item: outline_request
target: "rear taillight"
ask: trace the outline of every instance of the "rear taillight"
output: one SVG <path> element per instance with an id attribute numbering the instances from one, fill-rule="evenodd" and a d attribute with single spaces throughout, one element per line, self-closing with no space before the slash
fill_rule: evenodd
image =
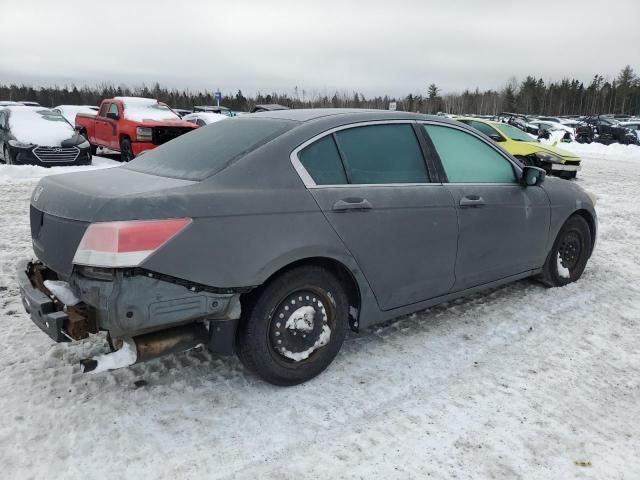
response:
<path id="1" fill-rule="evenodd" d="M 193 221 L 189 218 L 182 219 L 127 221 L 96 223 L 90 225 L 84 235 L 75 254 L 73 264 L 115 268 L 137 266 L 154 252 L 189 225 Z"/>

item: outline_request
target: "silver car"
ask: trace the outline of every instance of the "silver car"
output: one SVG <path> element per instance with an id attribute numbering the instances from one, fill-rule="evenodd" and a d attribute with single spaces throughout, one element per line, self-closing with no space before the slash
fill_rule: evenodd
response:
<path id="1" fill-rule="evenodd" d="M 126 365 L 203 343 L 214 353 L 237 353 L 245 366 L 273 384 L 293 386 L 322 372 L 335 357 L 349 328 L 354 331 L 483 289 L 534 276 L 550 286 L 561 286 L 580 279 L 596 240 L 597 219 L 592 198 L 573 182 L 547 177 L 542 169 L 523 166 L 481 132 L 446 118 L 399 112 L 330 109 L 268 111 L 217 122 L 180 137 L 119 168 L 44 177 L 31 198 L 31 232 L 37 261 L 21 261 L 17 270 L 25 307 L 35 323 L 56 341 L 74 340 L 100 330 L 107 331 L 115 352 L 82 362 L 86 371 Z"/>

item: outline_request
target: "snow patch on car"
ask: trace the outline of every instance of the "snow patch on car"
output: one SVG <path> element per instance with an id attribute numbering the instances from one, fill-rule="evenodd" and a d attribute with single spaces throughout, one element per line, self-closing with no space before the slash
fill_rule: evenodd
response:
<path id="1" fill-rule="evenodd" d="M 558 273 L 561 278 L 570 279 L 570 270 L 563 265 L 560 253 L 558 253 L 557 256 L 557 269 Z"/>
<path id="2" fill-rule="evenodd" d="M 27 144 L 52 147 L 60 146 L 62 141 L 69 139 L 75 134 L 73 127 L 67 122 L 63 116 L 46 109 L 40 109 L 25 107 L 12 107 L 10 113 L 9 120 L 9 124 L 11 132 L 15 137 L 17 141 Z"/>
<path id="3" fill-rule="evenodd" d="M 331 334 L 331 329 L 326 325 L 324 325 L 322 331 L 319 336 L 315 343 L 308 349 L 300 352 L 292 352 L 285 349 L 281 351 L 282 355 L 294 361 L 298 362 L 306 359 L 315 351 L 320 348 L 324 346 L 329 342 Z"/>
<path id="4" fill-rule="evenodd" d="M 121 100 L 124 106 L 124 117 L 129 120 L 136 122 L 142 122 L 146 120 L 154 120 L 158 121 L 167 120 L 180 120 L 182 119 L 167 106 L 160 103 L 154 99 L 131 97 L 116 97 L 116 99 Z"/>
<path id="5" fill-rule="evenodd" d="M 44 280 L 44 285 L 57 299 L 65 305 L 69 306 L 73 306 L 79 303 L 80 301 L 73 291 L 68 283 L 63 281 L 49 280 Z"/>

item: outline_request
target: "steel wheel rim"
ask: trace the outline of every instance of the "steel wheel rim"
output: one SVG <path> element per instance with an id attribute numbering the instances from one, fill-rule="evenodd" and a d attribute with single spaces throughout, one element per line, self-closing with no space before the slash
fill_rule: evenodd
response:
<path id="1" fill-rule="evenodd" d="M 336 320 L 335 307 L 328 294 L 323 290 L 316 287 L 306 286 L 295 290 L 286 295 L 283 300 L 279 302 L 272 312 L 267 333 L 269 349 L 274 357 L 278 362 L 290 367 L 310 363 L 319 355 L 330 342 L 330 337 L 335 330 Z M 311 318 L 303 314 L 312 312 Z M 326 328 L 329 328 L 329 337 L 326 336 Z M 327 342 L 322 343 L 325 338 Z"/>
<path id="2" fill-rule="evenodd" d="M 558 248 L 558 251 L 562 265 L 571 272 L 575 269 L 582 255 L 583 245 L 583 241 L 580 235 L 577 231 L 570 231 L 565 234 Z"/>

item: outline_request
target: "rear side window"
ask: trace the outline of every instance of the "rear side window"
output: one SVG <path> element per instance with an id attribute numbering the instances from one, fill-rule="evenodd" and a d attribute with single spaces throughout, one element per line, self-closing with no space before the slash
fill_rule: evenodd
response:
<path id="1" fill-rule="evenodd" d="M 437 151 L 448 179 L 449 183 L 515 183 L 516 179 L 514 171 L 510 162 L 487 144 L 470 134 L 454 128 L 432 125 L 424 125 Z"/>
<path id="2" fill-rule="evenodd" d="M 327 185 L 346 184 L 347 180 L 341 159 L 332 135 L 328 135 L 303 149 L 298 155 L 300 161 L 314 181 L 318 185 Z"/>
<path id="3" fill-rule="evenodd" d="M 124 167 L 135 171 L 156 175 L 189 180 L 201 180 L 219 172 L 238 159 L 294 127 L 296 122 L 278 119 L 237 117 L 218 122 L 196 129 L 158 147 L 135 159 Z"/>
<path id="4" fill-rule="evenodd" d="M 428 179 L 425 162 L 416 136 L 410 124 L 388 124 L 357 127 L 337 132 L 336 137 L 343 156 L 344 163 L 350 183 L 355 184 L 419 183 L 428 183 Z"/>

